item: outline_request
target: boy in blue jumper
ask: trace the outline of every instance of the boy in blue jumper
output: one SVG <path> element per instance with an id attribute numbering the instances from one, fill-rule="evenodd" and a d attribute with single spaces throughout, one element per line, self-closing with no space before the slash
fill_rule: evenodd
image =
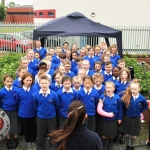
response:
<path id="1" fill-rule="evenodd" d="M 41 47 L 41 42 L 38 40 L 36 40 L 35 45 L 36 49 L 35 47 L 34 52 L 39 52 L 40 56 L 41 60 L 42 59 L 46 56 L 47 50 L 46 49 Z"/>
<path id="2" fill-rule="evenodd" d="M 10 149 L 16 149 L 18 145 L 18 133 L 20 132 L 20 128 L 18 116 L 18 106 L 16 100 L 16 93 L 18 89 L 17 87 L 13 86 L 12 87 L 13 80 L 13 76 L 11 75 L 5 75 L 4 78 L 4 83 L 5 87 L 3 87 L 0 91 L 0 108 L 5 111 L 5 112 L 8 116 L 10 121 L 10 130 L 8 135 L 7 136 L 7 148 Z M 12 141 L 10 134 L 13 134 L 14 140 Z"/>
<path id="3" fill-rule="evenodd" d="M 57 64 L 61 63 L 60 62 L 59 55 L 61 54 L 62 50 L 60 47 L 57 47 L 56 50 L 56 55 L 52 57 L 52 63 Z"/>
<path id="4" fill-rule="evenodd" d="M 114 117 L 110 118 L 103 116 L 101 116 L 100 124 L 99 125 L 100 129 L 100 133 L 102 136 L 102 141 L 104 150 L 108 150 L 108 149 L 112 150 L 113 137 L 115 137 L 117 130 L 117 121 L 119 125 L 120 124 L 122 119 L 122 103 L 120 97 L 118 95 L 114 94 L 115 86 L 113 82 L 108 81 L 105 83 L 106 87 L 106 95 L 104 94 L 103 93 L 100 97 L 100 102 L 103 103 L 103 110 L 107 112 L 112 112 Z M 108 141 L 108 146 L 107 143 L 107 139 Z"/>
<path id="5" fill-rule="evenodd" d="M 83 88 L 78 92 L 79 96 L 79 100 L 81 100 L 84 104 L 86 108 L 86 112 L 88 116 L 87 120 L 84 121 L 87 123 L 88 130 L 89 129 L 93 131 L 97 130 L 96 129 L 96 110 L 98 102 L 99 97 L 98 93 L 93 87 L 93 81 L 92 77 L 88 76 L 87 75 L 84 79 L 83 83 L 84 87 L 85 88 Z"/>
<path id="6" fill-rule="evenodd" d="M 111 59 L 112 59 L 117 63 L 120 58 L 121 57 L 117 54 L 118 50 L 117 46 L 116 45 L 112 45 L 111 48 Z"/>
<path id="7" fill-rule="evenodd" d="M 66 60 L 64 64 L 65 70 L 65 74 L 66 76 L 70 76 L 71 78 L 75 76 L 74 72 L 73 72 L 69 69 L 71 69 L 71 62 L 68 60 Z"/>
<path id="8" fill-rule="evenodd" d="M 58 110 L 58 128 L 61 128 L 63 126 L 66 121 L 68 117 L 67 111 L 68 113 L 68 108 L 73 101 L 79 98 L 78 97 L 78 96 L 76 91 L 71 88 L 72 82 L 72 81 L 71 77 L 67 76 L 64 76 L 62 79 L 62 81 L 63 89 L 60 89 L 57 93 L 59 98 L 60 104 Z"/>
<path id="9" fill-rule="evenodd" d="M 105 65 L 105 71 L 102 73 L 104 78 L 104 82 L 105 82 L 111 78 L 112 76 L 112 71 L 113 67 L 111 62 L 106 62 Z"/>
<path id="10" fill-rule="evenodd" d="M 49 134 L 52 130 L 56 129 L 57 123 L 57 121 L 56 112 L 59 106 L 59 101 L 58 96 L 54 91 L 49 89 L 50 83 L 50 81 L 48 77 L 46 76 L 41 76 L 40 81 L 39 79 L 39 84 L 41 88 L 40 90 L 33 94 L 33 100 L 35 108 L 37 112 L 37 123 L 38 141 L 37 150 L 44 150 L 45 148 L 44 143 L 45 145 L 45 135 L 47 134 L 47 130 Z M 51 147 L 51 143 L 50 141 L 50 145 Z"/>
<path id="11" fill-rule="evenodd" d="M 96 61 L 94 65 L 94 71 L 92 72 L 97 73 L 98 73 L 102 74 L 103 72 L 102 67 L 102 63 L 98 61 Z"/>
<path id="12" fill-rule="evenodd" d="M 65 54 L 69 47 L 69 43 L 68 42 L 64 42 L 63 45 L 62 53 L 64 53 Z"/>
<path id="13" fill-rule="evenodd" d="M 98 58 L 94 56 L 94 52 L 95 54 L 94 49 L 95 48 L 89 48 L 88 51 L 88 56 L 86 56 L 85 55 L 84 60 L 89 60 L 90 64 L 90 68 L 88 69 L 93 70 L 94 68 L 94 66 L 95 62 L 99 60 Z"/>
<path id="14" fill-rule="evenodd" d="M 34 57 L 34 51 L 32 49 L 28 49 L 30 50 L 27 50 L 26 56 L 29 60 L 29 64 L 28 67 L 32 69 L 35 77 L 35 75 L 36 75 L 38 71 L 38 67 L 39 61 L 35 58 Z"/>

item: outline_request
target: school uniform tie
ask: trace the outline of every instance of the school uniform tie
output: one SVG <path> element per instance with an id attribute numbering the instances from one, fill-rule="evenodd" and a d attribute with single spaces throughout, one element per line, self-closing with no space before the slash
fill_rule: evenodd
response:
<path id="1" fill-rule="evenodd" d="M 43 96 L 46 97 L 46 93 L 43 93 Z"/>
<path id="2" fill-rule="evenodd" d="M 69 75 L 71 73 L 67 72 L 66 75 Z"/>
<path id="3" fill-rule="evenodd" d="M 13 90 L 9 89 L 9 93 L 10 92 Z"/>
<path id="4" fill-rule="evenodd" d="M 58 88 L 60 88 L 60 85 L 57 85 Z"/>
<path id="5" fill-rule="evenodd" d="M 27 87 L 26 92 L 28 92 L 28 88 Z"/>
<path id="6" fill-rule="evenodd" d="M 122 82 L 123 85 L 126 83 Z"/>
<path id="7" fill-rule="evenodd" d="M 89 91 L 87 91 L 87 95 L 89 95 Z"/>

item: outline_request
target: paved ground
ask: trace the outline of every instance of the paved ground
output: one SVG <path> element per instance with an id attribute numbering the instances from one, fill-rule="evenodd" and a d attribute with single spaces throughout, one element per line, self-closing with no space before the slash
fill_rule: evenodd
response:
<path id="1" fill-rule="evenodd" d="M 139 138 L 137 138 L 136 143 L 135 150 L 150 150 L 150 146 L 149 148 L 145 143 L 145 140 L 143 140 Z M 15 150 L 27 150 L 25 149 L 26 145 L 25 147 L 26 144 L 24 139 L 23 136 L 20 136 L 19 139 L 19 145 L 17 149 Z M 112 150 L 124 150 L 125 148 L 125 144 L 122 144 L 124 145 L 117 143 L 119 144 L 114 144 L 114 149 Z M 4 142 L 0 142 L 0 150 L 7 150 L 6 145 L 6 140 L 2 141 Z M 46 150 L 50 150 L 48 146 L 48 140 L 46 140 Z"/>

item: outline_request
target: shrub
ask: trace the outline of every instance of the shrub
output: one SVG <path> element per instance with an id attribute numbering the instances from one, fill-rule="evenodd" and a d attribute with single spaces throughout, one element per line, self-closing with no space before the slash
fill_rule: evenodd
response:
<path id="1" fill-rule="evenodd" d="M 9 53 L 0 58 L 0 87 L 1 89 L 4 85 L 3 84 L 3 76 L 6 74 L 12 74 L 15 79 L 16 77 L 15 73 L 19 65 L 21 57 L 23 56 L 23 54 L 17 53 Z"/>
<path id="2" fill-rule="evenodd" d="M 126 55 L 124 58 L 126 62 L 126 66 L 132 66 L 134 69 L 134 78 L 137 78 L 141 80 L 141 87 L 142 85 L 141 94 L 142 94 L 146 97 L 149 98 L 150 96 L 150 87 L 149 89 L 150 85 L 150 71 L 147 65 L 145 65 L 139 64 L 137 60 L 135 59 L 137 58 L 128 58 Z"/>

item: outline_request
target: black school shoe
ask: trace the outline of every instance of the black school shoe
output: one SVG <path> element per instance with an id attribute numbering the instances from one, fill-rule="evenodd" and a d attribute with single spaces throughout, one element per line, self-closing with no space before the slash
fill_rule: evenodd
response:
<path id="1" fill-rule="evenodd" d="M 18 141 L 14 141 L 12 145 L 12 149 L 16 149 L 18 146 Z"/>
<path id="2" fill-rule="evenodd" d="M 131 150 L 131 147 L 127 145 L 125 150 Z M 133 148 L 133 150 L 134 150 L 134 149 Z"/>
<path id="3" fill-rule="evenodd" d="M 10 150 L 12 149 L 12 143 L 11 142 L 7 142 L 7 149 Z"/>
<path id="4" fill-rule="evenodd" d="M 115 138 L 113 140 L 114 143 L 117 143 L 119 140 L 119 136 L 115 136 Z"/>
<path id="5" fill-rule="evenodd" d="M 133 145 L 131 148 L 130 146 L 130 150 L 134 150 L 134 149 Z"/>
<path id="6" fill-rule="evenodd" d="M 119 142 L 120 140 L 120 144 L 125 144 L 125 136 L 121 136 Z"/>

